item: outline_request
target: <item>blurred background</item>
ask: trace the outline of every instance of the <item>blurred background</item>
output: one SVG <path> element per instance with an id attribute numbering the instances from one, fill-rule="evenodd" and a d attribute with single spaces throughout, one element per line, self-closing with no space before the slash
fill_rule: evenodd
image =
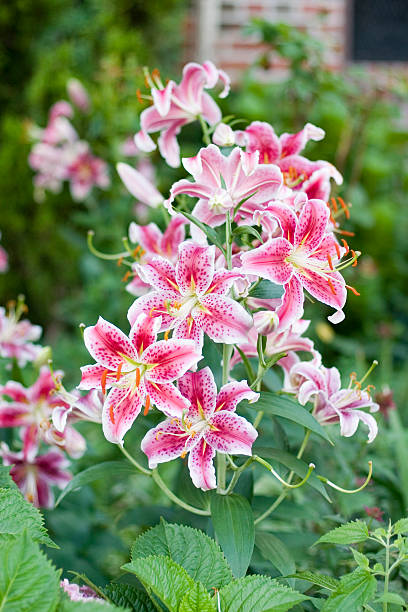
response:
<path id="1" fill-rule="evenodd" d="M 126 271 L 115 263 L 98 259 L 88 251 L 86 237 L 88 228 L 95 231 L 95 245 L 104 252 L 120 252 L 130 221 L 163 223 L 160 215 L 137 204 L 122 185 L 114 167 L 118 160 L 140 165 L 147 162 L 123 146 L 138 129 L 143 102 L 138 101 L 137 90 L 146 91 L 141 67 L 159 68 L 162 78 L 179 80 L 183 62 L 211 59 L 233 77 L 233 91 L 221 104 L 225 116 L 231 114 L 246 123 L 256 119 L 270 122 L 278 133 L 299 131 L 307 121 L 326 130 L 325 140 L 307 145 L 306 157 L 331 161 L 344 176 L 344 183 L 332 193 L 352 203 L 351 218 L 344 223 L 351 247 L 363 253 L 358 266 L 346 272 L 347 282 L 359 289 L 360 297 L 349 294 L 344 323 L 334 327 L 327 323 L 325 307 L 314 303 L 305 314 L 313 320 L 312 334 L 328 365 L 338 365 L 346 375 L 353 369 L 361 374 L 374 357 L 380 361 L 374 380 L 379 392 L 385 389 L 382 410 L 383 427 L 374 448 L 380 460 L 375 493 L 366 502 L 400 516 L 408 507 L 406 400 L 408 396 L 408 40 L 408 7 L 405 0 L 195 0 L 77 0 L 17 0 L 0 6 L 0 216 L 1 244 L 8 254 L 8 270 L 0 276 L 0 305 L 25 294 L 31 322 L 43 325 L 46 343 L 52 345 L 55 365 L 64 369 L 69 383 L 79 382 L 79 366 L 89 362 L 77 324 L 93 324 L 99 314 L 126 330 L 126 311 L 132 300 L 121 279 Z M 91 107 L 89 113 L 76 113 L 73 123 L 81 137 L 91 143 L 93 152 L 108 163 L 111 185 L 106 191 L 94 189 L 84 202 L 74 202 L 67 187 L 59 194 L 47 193 L 41 202 L 34 198 L 33 173 L 28 163 L 33 125 L 46 126 L 50 105 L 67 97 L 66 84 L 72 77 L 79 79 L 90 95 Z M 98 493 L 104 510 L 95 516 L 91 491 L 80 493 L 87 534 L 95 546 L 109 547 L 113 533 L 97 528 L 109 522 L 105 512 L 112 500 L 102 485 Z M 166 166 L 156 152 L 150 155 L 158 188 L 164 195 L 182 174 Z M 185 127 L 182 155 L 189 155 L 200 143 L 199 126 Z M 75 497 L 64 509 L 67 524 L 55 519 L 54 527 L 63 533 L 75 516 Z M 115 451 L 99 440 L 82 464 Z M 352 515 L 362 498 L 340 507 L 343 514 Z M 94 576 L 110 570 L 89 568 L 84 560 L 84 568 Z M 143 491 L 137 501 L 143 504 L 150 494 Z M 78 542 L 84 543 L 84 533 L 75 532 Z M 335 453 L 342 457 L 342 442 Z M 356 462 L 363 451 L 355 449 Z M 79 553 L 72 543 L 72 555 Z M 127 506 L 122 495 L 119 505 Z"/>

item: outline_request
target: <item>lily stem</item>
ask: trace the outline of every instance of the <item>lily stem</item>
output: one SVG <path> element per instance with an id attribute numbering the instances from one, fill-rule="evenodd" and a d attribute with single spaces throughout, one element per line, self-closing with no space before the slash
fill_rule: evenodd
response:
<path id="1" fill-rule="evenodd" d="M 150 476 L 152 475 L 152 471 L 140 465 L 128 452 L 123 446 L 119 444 L 118 446 L 121 451 L 124 455 L 137 469 L 137 470 L 146 475 Z"/>
<path id="2" fill-rule="evenodd" d="M 207 145 L 211 144 L 211 141 L 208 129 L 208 127 L 204 119 L 200 113 L 198 117 L 202 130 L 203 134 L 203 142 Z"/>

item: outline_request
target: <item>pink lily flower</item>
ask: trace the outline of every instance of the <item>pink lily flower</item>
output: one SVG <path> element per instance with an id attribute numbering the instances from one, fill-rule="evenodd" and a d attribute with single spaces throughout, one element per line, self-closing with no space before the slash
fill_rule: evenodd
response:
<path id="1" fill-rule="evenodd" d="M 3 247 L 0 246 L 0 273 L 5 273 L 8 269 L 8 255 L 6 251 Z M 0 233 L 0 239 L 1 237 L 1 231 Z"/>
<path id="2" fill-rule="evenodd" d="M 208 490 L 217 487 L 213 461 L 216 451 L 222 453 L 248 455 L 252 455 L 252 445 L 258 434 L 252 425 L 245 419 L 235 414 L 237 404 L 245 398 L 254 403 L 260 395 L 251 390 L 246 381 L 231 382 L 223 386 L 218 394 L 213 375 L 210 369 L 207 367 L 197 372 L 185 374 L 179 381 L 179 389 L 189 401 L 189 407 L 181 419 L 168 419 L 149 431 L 142 440 L 141 447 L 149 459 L 149 467 L 154 468 L 160 463 L 166 462 L 178 457 L 184 458 L 189 452 L 188 465 L 193 484 L 198 488 Z"/>
<path id="3" fill-rule="evenodd" d="M 9 381 L 4 385 L 0 387 L 0 427 L 16 427 L 31 428 L 33 434 L 48 444 L 63 447 L 67 453 L 76 458 L 81 457 L 86 448 L 85 440 L 79 432 L 68 426 L 61 432 L 56 431 L 51 422 L 52 413 L 56 406 L 66 409 L 68 405 L 56 394 L 57 388 L 48 366 L 43 366 L 40 371 L 39 377 L 33 385 L 27 388 L 15 381 Z M 56 376 L 62 376 L 62 372 L 58 371 Z"/>
<path id="4" fill-rule="evenodd" d="M 336 312 L 328 318 L 332 323 L 338 323 L 344 319 L 343 307 L 347 296 L 345 281 L 335 267 L 341 253 L 333 234 L 327 232 L 330 212 L 326 204 L 320 200 L 309 200 L 304 206 L 298 218 L 290 207 L 283 204 L 270 204 L 268 209 L 278 220 L 282 230 L 282 236 L 270 239 L 261 246 L 251 251 L 241 254 L 242 271 L 248 274 L 254 274 L 284 286 L 285 291 L 281 304 L 282 314 L 277 313 L 280 318 L 284 312 L 286 322 L 296 320 L 303 315 L 304 288 L 318 300 L 335 308 Z"/>
<path id="5" fill-rule="evenodd" d="M 285 185 L 292 189 L 306 192 L 309 198 L 327 200 L 330 194 L 330 178 L 334 179 L 338 185 L 342 183 L 342 177 L 333 165 L 325 161 L 311 161 L 299 155 L 300 151 L 304 148 L 309 140 L 319 141 L 325 137 L 325 131 L 308 122 L 300 132 L 293 134 L 284 133 L 278 138 L 272 126 L 265 122 L 255 121 L 248 126 L 245 131 L 239 131 L 235 132 L 237 145 L 246 146 L 246 151 L 251 153 L 259 151 L 261 163 L 278 165 L 282 171 Z"/>
<path id="6" fill-rule="evenodd" d="M 178 86 L 174 81 L 169 81 L 165 87 L 157 80 L 158 89 L 154 86 L 151 91 L 153 99 L 153 105 L 143 111 L 140 118 L 141 130 L 135 136 L 136 145 L 142 150 L 148 152 L 154 150 L 156 146 L 148 134 L 159 131 L 161 132 L 158 142 L 160 153 L 170 167 L 176 167 L 180 166 L 180 149 L 176 138 L 182 126 L 195 121 L 200 114 L 210 125 L 214 125 L 221 120 L 221 112 L 211 96 L 204 91 L 204 89 L 213 88 L 219 79 L 223 82 L 224 88 L 220 95 L 221 98 L 225 97 L 229 90 L 229 77 L 222 71 L 217 69 L 212 62 L 208 61 L 202 64 L 190 63 L 184 66 L 182 81 Z"/>
<path id="7" fill-rule="evenodd" d="M 83 112 L 86 113 L 90 110 L 90 99 L 87 91 L 83 85 L 79 80 L 75 78 L 70 78 L 67 83 L 67 91 L 70 99 L 73 104 Z"/>
<path id="8" fill-rule="evenodd" d="M 149 284 L 144 282 L 138 273 L 138 264 L 142 266 L 149 262 L 151 258 L 158 255 L 168 260 L 172 263 L 176 262 L 178 254 L 178 248 L 185 238 L 185 229 L 186 219 L 181 215 L 175 215 L 171 220 L 163 234 L 155 223 L 151 223 L 146 226 L 142 226 L 132 222 L 129 227 L 129 236 L 130 242 L 138 245 L 133 253 L 137 260 L 132 266 L 132 270 L 134 277 L 130 283 L 126 287 L 127 291 L 133 295 L 138 296 L 143 295 L 150 288 Z"/>
<path id="9" fill-rule="evenodd" d="M 26 499 L 36 507 L 52 508 L 54 504 L 54 497 L 51 487 L 56 486 L 63 490 L 73 476 L 66 469 L 70 464 L 61 451 L 55 449 L 38 456 L 38 447 L 36 436 L 32 436 L 30 427 L 25 433 L 23 440 L 24 444 L 22 452 L 12 452 L 4 442 L 0 446 L 0 455 L 4 465 L 11 466 L 10 474 Z"/>
<path id="10" fill-rule="evenodd" d="M 195 182 L 183 179 L 173 184 L 169 198 L 164 205 L 173 213 L 172 203 L 177 195 L 186 194 L 199 199 L 192 213 L 199 220 L 213 227 L 221 225 L 225 222 L 227 211 L 232 211 L 243 200 L 248 198 L 248 204 L 254 204 L 259 207 L 275 197 L 282 184 L 282 176 L 278 166 L 258 164 L 259 153 L 246 153 L 238 147 L 234 148 L 228 157 L 224 156 L 216 145 L 212 144 L 200 150 L 196 157 L 182 159 L 185 168 L 193 177 Z"/>
<path id="11" fill-rule="evenodd" d="M 83 201 L 89 194 L 93 186 L 97 186 L 102 189 L 107 189 L 110 184 L 107 164 L 101 159 L 92 155 L 89 149 L 89 145 L 82 141 L 78 141 L 70 154 L 74 157 L 67 167 L 67 178 L 70 182 L 70 189 L 73 199 L 77 201 Z"/>
<path id="12" fill-rule="evenodd" d="M 28 362 L 34 361 L 42 350 L 41 346 L 32 343 L 39 339 L 43 331 L 40 326 L 31 324 L 27 319 L 20 320 L 21 313 L 11 309 L 7 315 L 5 308 L 0 307 L 0 357 L 7 358 L 15 358 L 21 368 Z"/>
<path id="13" fill-rule="evenodd" d="M 164 198 L 160 192 L 156 188 L 142 173 L 129 165 L 124 163 L 117 163 L 117 170 L 119 175 L 127 189 L 136 199 L 149 206 L 155 208 L 164 202 Z"/>
<path id="14" fill-rule="evenodd" d="M 123 444 L 123 437 L 130 428 L 144 405 L 146 415 L 152 400 L 158 409 L 171 416 L 180 417 L 186 407 L 187 402 L 172 383 L 195 365 L 202 358 L 193 341 L 176 339 L 156 341 L 157 334 L 161 324 L 160 318 L 150 318 L 143 314 L 133 324 L 128 338 L 119 328 L 99 317 L 97 325 L 86 328 L 84 332 L 85 345 L 92 357 L 96 360 L 97 364 L 82 367 L 82 378 L 79 389 L 101 389 L 104 394 L 107 388 L 111 388 L 105 400 L 102 416 L 102 424 L 105 437 L 112 443 Z"/>
<path id="15" fill-rule="evenodd" d="M 300 382 L 299 388 L 297 393 L 298 401 L 303 405 L 312 400 L 314 401 L 313 415 L 323 425 L 339 422 L 341 435 L 350 438 L 356 431 L 360 420 L 369 428 L 368 439 L 369 444 L 374 440 L 378 432 L 377 422 L 372 415 L 360 409 L 368 408 L 371 413 L 379 410 L 378 404 L 374 402 L 369 393 L 368 389 L 363 390 L 358 385 L 345 389 L 341 388 L 340 372 L 335 367 L 329 368 L 322 366 L 318 367 L 308 362 L 299 362 L 292 367 L 291 377 L 296 376 Z"/>
<path id="16" fill-rule="evenodd" d="M 214 341 L 231 344 L 244 341 L 252 323 L 252 318 L 242 306 L 227 295 L 236 279 L 242 278 L 242 274 L 236 269 L 230 271 L 223 269 L 214 271 L 215 246 L 204 246 L 188 240 L 180 245 L 177 264 L 174 268 L 170 262 L 160 257 L 153 258 L 143 266 L 137 266 L 138 275 L 156 290 L 137 299 L 129 309 L 128 317 L 132 326 L 141 312 L 153 317 L 161 317 L 161 331 L 174 329 L 173 338 L 183 338 L 194 339 L 198 347 L 202 346 L 204 332 Z"/>

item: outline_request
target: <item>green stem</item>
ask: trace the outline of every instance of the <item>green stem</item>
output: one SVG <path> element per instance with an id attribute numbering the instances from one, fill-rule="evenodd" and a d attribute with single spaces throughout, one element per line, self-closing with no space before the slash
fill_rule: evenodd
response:
<path id="1" fill-rule="evenodd" d="M 226 485 L 226 473 L 227 467 L 225 454 L 217 452 L 217 493 L 224 493 Z M 222 385 L 226 385 L 228 381 L 229 371 L 229 363 L 231 355 L 232 345 L 223 344 L 223 356 L 222 379 Z"/>
<path id="2" fill-rule="evenodd" d="M 391 520 L 389 522 L 386 539 L 385 551 L 386 555 L 385 560 L 385 568 L 384 591 L 384 596 L 388 595 L 389 587 L 390 565 L 390 547 L 391 525 Z M 388 605 L 387 601 L 383 601 L 383 612 L 388 612 Z"/>
<path id="3" fill-rule="evenodd" d="M 261 515 L 255 520 L 255 524 L 262 522 L 266 518 L 273 512 L 274 512 L 279 505 L 283 502 L 287 495 L 290 490 L 289 488 L 285 487 L 281 493 L 272 505 Z M 310 435 L 310 430 L 307 430 L 301 445 L 297 454 L 297 459 L 301 459 L 302 456 L 306 448 Z M 292 481 L 295 474 L 294 471 L 291 471 L 288 478 L 288 482 L 290 485 Z"/>
<path id="4" fill-rule="evenodd" d="M 124 455 L 137 469 L 137 470 L 146 475 L 150 476 L 152 475 L 152 471 L 140 465 L 128 452 L 122 445 L 118 445 L 119 448 Z"/>
<path id="5" fill-rule="evenodd" d="M 208 127 L 204 119 L 200 113 L 197 117 L 200 123 L 202 129 L 203 135 L 203 142 L 207 145 L 211 144 L 211 141 L 208 129 Z"/>
<path id="6" fill-rule="evenodd" d="M 156 483 L 167 496 L 173 502 L 184 509 L 195 514 L 203 516 L 210 516 L 211 513 L 207 510 L 200 509 L 190 505 L 182 500 L 177 496 L 170 490 L 162 479 L 156 467 L 151 473 L 153 478 Z"/>

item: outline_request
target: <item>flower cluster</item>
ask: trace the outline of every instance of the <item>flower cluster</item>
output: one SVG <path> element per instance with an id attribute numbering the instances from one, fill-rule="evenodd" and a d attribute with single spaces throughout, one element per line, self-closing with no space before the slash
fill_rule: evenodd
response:
<path id="1" fill-rule="evenodd" d="M 80 139 L 70 120 L 74 113 L 72 105 L 61 99 L 50 108 L 47 126 L 43 129 L 37 127 L 31 128 L 31 134 L 35 142 L 29 156 L 29 164 L 36 173 L 34 180 L 36 199 L 41 201 L 44 197 L 44 191 L 48 190 L 56 193 L 60 193 L 64 181 L 68 181 L 73 199 L 82 202 L 89 194 L 94 185 L 105 190 L 110 184 L 107 164 L 101 159 L 92 154 L 89 144 L 85 141 Z M 90 104 L 87 93 L 79 81 L 72 79 L 67 84 L 68 92 L 73 103 L 83 112 L 87 112 Z"/>

